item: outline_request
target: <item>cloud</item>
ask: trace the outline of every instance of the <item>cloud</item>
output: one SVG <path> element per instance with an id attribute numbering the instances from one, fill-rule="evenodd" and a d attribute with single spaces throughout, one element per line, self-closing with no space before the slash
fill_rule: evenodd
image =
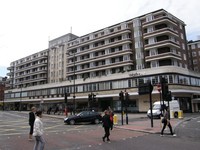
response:
<path id="1" fill-rule="evenodd" d="M 63 0 L 23 0 L 7 0 L 9 1 L 0 0 L 0 16 L 1 20 L 0 29 L 0 48 L 1 52 L 0 59 L 0 65 L 7 67 L 14 61 L 45 49 L 48 48 L 48 38 L 53 39 L 63 35 L 69 33 L 72 26 L 72 33 L 76 35 L 81 36 L 113 25 L 145 14 L 163 8 L 186 23 L 186 28 L 188 39 L 197 37 L 200 32 L 200 21 L 199 12 L 200 1 L 198 0 L 147 0 L 81 0 L 75 0 L 71 1 Z"/>

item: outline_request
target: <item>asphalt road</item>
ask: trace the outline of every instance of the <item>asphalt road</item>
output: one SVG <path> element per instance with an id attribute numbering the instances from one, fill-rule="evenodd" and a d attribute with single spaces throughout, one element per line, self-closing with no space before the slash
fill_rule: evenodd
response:
<path id="1" fill-rule="evenodd" d="M 176 129 L 178 136 L 173 138 L 171 135 L 166 135 L 162 137 L 158 134 L 148 134 L 146 133 L 114 128 L 111 132 L 111 142 L 103 142 L 102 139 L 103 133 L 103 129 L 101 125 L 90 124 L 80 125 L 65 125 L 62 119 L 58 119 L 54 118 L 44 117 L 43 119 L 45 130 L 45 134 L 44 136 L 46 140 L 45 150 L 89 150 L 130 150 L 134 149 L 141 150 L 187 150 L 191 149 L 195 150 L 199 150 L 200 144 L 199 133 L 196 132 L 200 130 L 199 122 L 199 118 L 195 117 L 179 125 Z M 28 141 L 29 126 L 28 125 L 28 115 L 23 113 L 17 112 L 0 112 L 0 150 L 32 150 L 34 145 L 34 141 Z M 191 133 L 189 136 L 188 132 Z"/>
<path id="2" fill-rule="evenodd" d="M 177 135 L 184 140 L 189 140 L 196 141 L 200 142 L 200 114 L 195 114 L 197 115 L 194 115 L 190 117 L 186 120 L 177 126 L 176 131 Z"/>

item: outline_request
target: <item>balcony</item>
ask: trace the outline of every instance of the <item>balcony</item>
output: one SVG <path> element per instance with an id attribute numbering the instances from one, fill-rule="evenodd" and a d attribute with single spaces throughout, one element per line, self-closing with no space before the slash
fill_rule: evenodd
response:
<path id="1" fill-rule="evenodd" d="M 168 59 L 173 59 L 182 60 L 181 56 L 172 52 L 167 52 L 165 53 L 161 53 L 156 55 L 148 56 L 145 57 L 145 61 L 147 62 L 159 60 Z"/>
<path id="2" fill-rule="evenodd" d="M 179 42 L 172 39 L 166 39 L 164 40 L 160 40 L 156 42 L 148 44 L 145 44 L 144 48 L 146 49 L 144 50 L 149 50 L 149 49 L 161 47 L 166 46 L 172 46 L 178 48 L 180 48 Z"/>

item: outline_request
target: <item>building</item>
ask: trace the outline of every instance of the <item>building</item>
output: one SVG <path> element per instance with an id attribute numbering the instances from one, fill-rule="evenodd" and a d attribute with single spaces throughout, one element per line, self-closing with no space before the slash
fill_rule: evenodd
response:
<path id="1" fill-rule="evenodd" d="M 0 110 L 4 110 L 4 91 L 8 89 L 9 89 L 9 85 L 7 79 L 7 77 L 0 77 Z"/>
<path id="2" fill-rule="evenodd" d="M 63 36 L 57 38 L 50 41 L 49 42 L 49 56 L 48 67 L 49 65 L 48 72 L 48 83 L 52 83 L 65 81 L 66 79 L 66 56 L 67 58 L 66 52 L 67 54 L 66 46 L 67 42 L 73 39 L 77 38 L 77 36 L 70 33 Z"/>
<path id="3" fill-rule="evenodd" d="M 48 71 L 45 82 L 34 82 L 28 86 L 20 86 L 20 90 L 16 88 L 21 83 L 24 74 L 15 67 L 13 77 L 13 84 L 15 88 L 5 92 L 5 103 L 10 106 L 17 110 L 22 103 L 23 109 L 29 109 L 33 104 L 46 110 L 50 107 L 54 107 L 58 105 L 64 106 L 64 96 L 66 92 L 70 94 L 67 101 L 67 105 L 70 110 L 77 110 L 92 107 L 101 111 L 110 106 L 116 111 L 121 111 L 121 102 L 119 99 L 119 93 L 122 91 L 129 93 L 128 111 L 133 112 L 146 112 L 149 107 L 149 95 L 138 95 L 138 87 L 140 83 L 145 83 L 150 81 L 154 88 L 152 95 L 153 101 L 160 100 L 160 93 L 156 90 L 157 85 L 163 77 L 167 80 L 172 96 L 179 101 L 181 108 L 184 112 L 192 112 L 199 111 L 199 101 L 193 98 L 199 96 L 200 84 L 200 74 L 189 69 L 188 49 L 185 28 L 185 23 L 168 12 L 162 9 L 155 11 L 108 27 L 107 27 L 80 37 L 70 34 L 61 37 L 54 40 L 50 41 L 48 50 L 46 50 L 48 67 Z M 97 96 L 94 101 L 88 101 L 88 94 Z"/>
<path id="4" fill-rule="evenodd" d="M 16 61 L 12 62 L 10 67 L 7 69 L 11 71 L 7 74 L 10 78 L 9 77 L 10 83 L 12 88 L 20 88 L 34 86 L 42 84 L 46 84 L 48 80 L 48 49 L 47 49 L 31 55 L 20 59 Z"/>
<path id="5" fill-rule="evenodd" d="M 198 41 L 189 41 L 188 43 L 189 59 L 189 67 L 193 70 L 197 72 L 200 72 L 200 58 L 199 60 L 200 56 L 200 40 L 196 40 Z"/>

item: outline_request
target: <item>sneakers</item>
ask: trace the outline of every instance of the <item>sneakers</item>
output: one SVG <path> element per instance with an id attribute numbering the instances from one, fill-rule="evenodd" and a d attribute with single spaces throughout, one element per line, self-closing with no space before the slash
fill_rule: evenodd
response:
<path id="1" fill-rule="evenodd" d="M 174 134 L 171 136 L 175 137 L 178 135 Z M 159 135 L 162 137 L 165 135 L 161 134 Z"/>
<path id="2" fill-rule="evenodd" d="M 173 137 L 176 137 L 178 135 L 174 134 L 173 133 Z"/>

